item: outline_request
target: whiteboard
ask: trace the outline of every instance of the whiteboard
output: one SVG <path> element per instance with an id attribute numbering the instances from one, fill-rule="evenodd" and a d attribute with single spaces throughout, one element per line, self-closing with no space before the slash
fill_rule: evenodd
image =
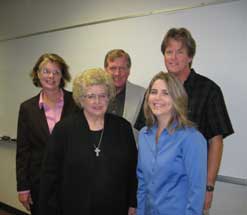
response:
<path id="1" fill-rule="evenodd" d="M 235 134 L 225 139 L 224 152 L 220 174 L 240 178 L 247 178 L 247 168 L 242 164 L 247 164 L 246 145 L 247 133 L 245 129 L 246 122 L 245 107 L 247 103 L 246 94 L 246 69 L 247 31 L 246 24 L 247 16 L 246 12 L 247 6 L 247 1 L 239 1 L 226 4 L 197 8 L 169 13 L 159 14 L 92 25 L 20 39 L 2 42 L 0 44 L 0 97 L 1 101 L 0 108 L 0 135 L 8 135 L 15 139 L 16 135 L 18 111 L 20 103 L 38 93 L 40 89 L 33 87 L 29 74 L 38 57 L 45 52 L 53 52 L 62 56 L 69 65 L 73 77 L 79 72 L 92 67 L 103 67 L 104 56 L 110 49 L 121 48 L 125 50 L 130 54 L 133 64 L 130 77 L 130 81 L 146 87 L 153 76 L 160 71 L 165 69 L 162 55 L 160 51 L 160 45 L 164 35 L 170 27 L 185 27 L 190 30 L 197 43 L 197 52 L 193 62 L 193 67 L 197 72 L 214 80 L 222 89 Z M 67 88 L 71 90 L 71 84 Z"/>

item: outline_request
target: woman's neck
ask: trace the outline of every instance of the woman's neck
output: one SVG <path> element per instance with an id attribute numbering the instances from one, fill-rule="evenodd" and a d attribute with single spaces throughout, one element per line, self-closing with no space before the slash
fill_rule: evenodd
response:
<path id="1" fill-rule="evenodd" d="M 61 96 L 61 92 L 60 89 L 55 90 L 51 91 L 45 90 L 42 91 L 43 95 L 42 93 L 43 99 L 45 104 L 52 108 L 54 108 L 59 100 Z"/>
<path id="2" fill-rule="evenodd" d="M 163 130 L 168 127 L 168 124 L 170 120 L 170 118 L 166 117 L 168 118 L 161 118 L 163 119 L 159 118 L 157 120 L 157 124 L 158 126 L 156 134 L 156 143 L 157 143 L 160 136 Z"/>
<path id="3" fill-rule="evenodd" d="M 86 117 L 90 130 L 94 131 L 101 130 L 104 128 L 104 115 L 100 116 L 93 116 L 85 111 L 84 110 L 85 119 Z"/>

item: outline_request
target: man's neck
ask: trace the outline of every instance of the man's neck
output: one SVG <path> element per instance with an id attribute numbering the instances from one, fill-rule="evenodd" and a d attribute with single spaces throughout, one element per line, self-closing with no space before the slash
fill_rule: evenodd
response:
<path id="1" fill-rule="evenodd" d="M 126 85 L 125 86 L 118 88 L 116 88 L 116 94 L 118 95 L 119 94 L 125 89 Z"/>
<path id="2" fill-rule="evenodd" d="M 190 74 L 191 70 L 190 68 L 187 69 L 177 75 L 176 77 L 183 83 L 185 82 Z"/>

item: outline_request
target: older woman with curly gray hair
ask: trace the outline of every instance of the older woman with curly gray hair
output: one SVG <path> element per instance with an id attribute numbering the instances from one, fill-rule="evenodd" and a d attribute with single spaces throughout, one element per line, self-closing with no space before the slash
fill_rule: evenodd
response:
<path id="1" fill-rule="evenodd" d="M 95 68 L 86 70 L 78 75 L 73 82 L 73 97 L 76 103 L 81 109 L 81 111 L 69 117 L 56 125 L 48 149 L 44 162 L 41 184 L 42 190 L 40 199 L 41 203 L 40 212 L 47 215 L 59 213 L 64 214 L 76 214 L 93 215 L 102 214 L 117 215 L 135 214 L 137 181 L 135 172 L 137 159 L 137 154 L 134 137 L 130 123 L 121 117 L 106 113 L 109 102 L 115 95 L 115 90 L 111 76 L 106 72 L 99 68 Z"/>

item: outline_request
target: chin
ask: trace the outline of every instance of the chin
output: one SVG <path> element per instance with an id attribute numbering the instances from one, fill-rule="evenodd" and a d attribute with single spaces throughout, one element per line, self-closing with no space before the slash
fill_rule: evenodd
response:
<path id="1" fill-rule="evenodd" d="M 105 114 L 105 112 L 101 112 L 103 111 L 99 112 L 92 112 L 91 114 L 95 116 L 99 116 L 97 117 L 101 116 L 104 116 Z"/>

